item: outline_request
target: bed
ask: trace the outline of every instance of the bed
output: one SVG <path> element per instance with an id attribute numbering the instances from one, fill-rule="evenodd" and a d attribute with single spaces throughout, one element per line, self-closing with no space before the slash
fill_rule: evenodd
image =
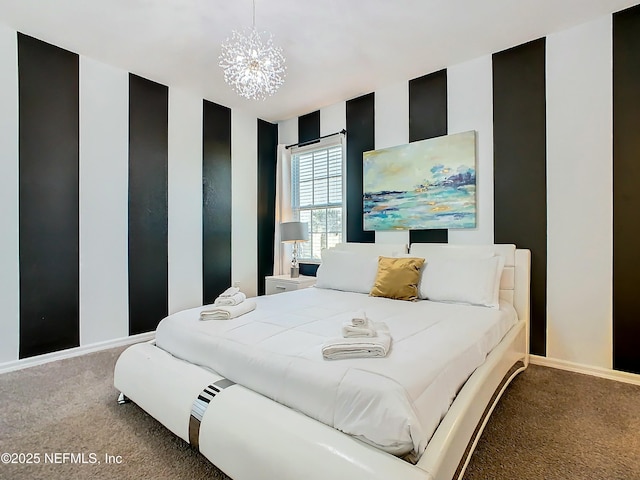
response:
<path id="1" fill-rule="evenodd" d="M 316 287 L 256 299 L 256 310 L 229 321 L 199 321 L 201 307 L 173 314 L 160 323 L 154 341 L 128 347 L 117 361 L 113 382 L 119 391 L 189 443 L 234 480 L 273 478 L 434 479 L 461 478 L 485 423 L 506 386 L 528 363 L 529 279 L 530 253 L 510 245 L 458 246 L 439 244 L 412 244 L 409 254 L 403 245 L 341 244 L 323 259 Z M 333 335 L 350 312 L 365 309 L 369 317 L 387 324 L 394 342 L 387 358 L 323 360 L 320 350 L 324 340 Z M 425 258 L 419 284 L 420 300 L 412 302 L 368 296 L 377 256 Z M 486 265 L 490 258 L 496 266 L 495 300 L 486 292 L 479 292 L 473 274 L 481 270 L 468 265 Z M 470 298 L 464 288 L 474 290 Z"/>

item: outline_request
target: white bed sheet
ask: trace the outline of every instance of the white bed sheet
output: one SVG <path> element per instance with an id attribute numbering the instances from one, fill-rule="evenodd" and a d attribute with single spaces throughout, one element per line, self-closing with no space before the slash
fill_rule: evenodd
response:
<path id="1" fill-rule="evenodd" d="M 499 309 L 423 301 L 409 302 L 318 288 L 309 288 L 292 292 L 256 298 L 257 309 L 233 320 L 199 320 L 200 307 L 179 312 L 162 320 L 156 331 L 156 345 L 177 357 L 210 369 L 231 380 L 324 423 L 393 454 L 402 455 L 412 452 L 420 455 L 463 384 L 517 320 L 516 312 L 510 303 L 502 302 Z M 321 346 L 328 338 L 340 336 L 342 323 L 358 310 L 364 310 L 370 319 L 387 323 L 392 337 L 392 345 L 387 357 L 327 361 L 322 358 Z"/>

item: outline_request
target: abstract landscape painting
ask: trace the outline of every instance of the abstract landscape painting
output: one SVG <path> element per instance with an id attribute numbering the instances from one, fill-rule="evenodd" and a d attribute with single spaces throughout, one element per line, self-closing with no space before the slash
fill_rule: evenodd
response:
<path id="1" fill-rule="evenodd" d="M 364 230 L 374 231 L 397 230 L 475 228 L 476 221 L 476 131 L 470 131 L 425 140 L 394 147 L 366 152 L 363 155 L 363 194 Z"/>

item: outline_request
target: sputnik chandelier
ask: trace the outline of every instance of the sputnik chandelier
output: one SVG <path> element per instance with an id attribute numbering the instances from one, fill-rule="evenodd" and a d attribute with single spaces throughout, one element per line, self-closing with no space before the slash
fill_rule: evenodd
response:
<path id="1" fill-rule="evenodd" d="M 232 31 L 231 37 L 226 39 L 222 46 L 222 52 L 219 58 L 219 66 L 223 68 L 225 81 L 242 97 L 255 100 L 263 100 L 268 96 L 273 95 L 284 82 L 286 71 L 285 60 L 281 48 L 273 44 L 273 35 L 264 31 L 265 41 L 255 28 L 255 0 L 253 0 L 253 25 L 251 29 L 246 29 L 241 32 Z"/>

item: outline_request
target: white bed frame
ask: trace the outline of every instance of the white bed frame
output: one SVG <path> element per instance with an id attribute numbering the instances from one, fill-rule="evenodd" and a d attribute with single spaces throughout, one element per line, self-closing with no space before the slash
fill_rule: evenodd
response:
<path id="1" fill-rule="evenodd" d="M 196 438 L 191 425 L 191 443 L 209 460 L 234 480 L 280 479 L 285 480 L 343 478 L 354 480 L 440 480 L 461 479 L 478 440 L 497 402 L 511 380 L 528 366 L 529 316 L 530 252 L 503 245 L 473 246 L 455 246 L 444 244 L 413 244 L 412 254 L 464 254 L 486 248 L 506 257 L 501 284 L 501 297 L 513 302 L 520 320 L 468 380 L 458 394 L 418 462 L 414 465 L 375 448 L 239 385 L 225 387 L 212 399 L 201 420 Z M 152 341 L 131 346 L 120 355 L 115 368 L 114 384 L 119 391 L 159 421 L 176 435 L 189 442 L 192 405 L 204 388 L 224 379 L 212 371 L 183 361 L 156 347 Z"/>

